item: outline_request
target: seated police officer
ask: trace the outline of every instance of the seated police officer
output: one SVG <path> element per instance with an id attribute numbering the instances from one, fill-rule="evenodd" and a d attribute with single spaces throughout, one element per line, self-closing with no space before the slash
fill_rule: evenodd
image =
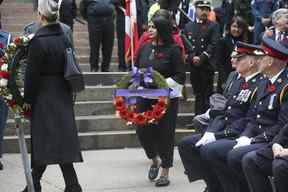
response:
<path id="1" fill-rule="evenodd" d="M 244 130 L 238 139 L 234 140 L 230 140 L 224 139 L 217 141 L 210 145 L 206 145 L 204 153 L 201 154 L 207 161 L 212 168 L 222 186 L 224 192 L 245 192 L 250 191 L 242 169 L 241 161 L 244 155 L 250 152 L 266 146 L 284 125 L 288 120 L 287 110 L 288 104 L 283 97 L 286 91 L 288 70 L 286 69 L 286 65 L 288 53 L 288 49 L 279 43 L 264 36 L 261 47 L 266 54 L 260 59 L 259 70 L 268 78 L 258 86 L 255 102 L 250 108 L 246 116 L 247 123 L 246 126 L 242 127 Z"/>
<path id="2" fill-rule="evenodd" d="M 283 113 L 279 114 L 283 117 L 278 119 L 284 121 L 282 124 L 286 124 L 274 138 L 267 147 L 264 147 L 256 151 L 251 152 L 247 154 L 243 157 L 242 163 L 242 167 L 246 176 L 249 185 L 250 191 L 257 192 L 272 192 L 272 186 L 268 176 L 273 176 L 277 192 L 286 192 L 288 188 L 288 151 L 288 129 L 286 113 L 288 112 L 288 108 L 285 104 L 286 108 L 283 107 Z M 287 84 L 278 98 L 280 102 L 285 102 L 287 99 L 287 90 L 288 86 Z M 288 55 L 286 55 L 286 59 L 288 59 Z M 287 54 L 287 49 L 285 53 Z"/>
<path id="3" fill-rule="evenodd" d="M 209 191 L 222 192 L 222 188 L 214 173 L 201 156 L 203 146 L 222 138 L 233 138 L 241 133 L 241 129 L 238 131 L 238 125 L 243 125 L 239 127 L 244 127 L 245 119 L 244 119 L 253 99 L 257 87 L 260 81 L 263 81 L 263 77 L 259 74 L 257 66 L 257 51 L 261 48 L 249 44 L 238 42 L 235 50 L 237 54 L 232 56 L 232 63 L 234 63 L 236 67 L 236 71 L 240 74 L 234 81 L 232 81 L 228 96 L 227 105 L 223 115 L 217 116 L 209 125 L 203 136 L 201 134 L 189 136 L 182 140 L 179 145 L 179 152 L 187 175 L 190 182 L 199 179 L 204 179 L 207 185 Z"/>

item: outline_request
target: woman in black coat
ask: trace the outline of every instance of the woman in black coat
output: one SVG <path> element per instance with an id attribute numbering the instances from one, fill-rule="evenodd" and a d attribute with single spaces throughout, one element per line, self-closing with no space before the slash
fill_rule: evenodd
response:
<path id="1" fill-rule="evenodd" d="M 31 150 L 32 172 L 33 179 L 36 192 L 41 192 L 40 180 L 47 166 L 51 164 L 59 164 L 66 184 L 65 192 L 81 192 L 82 190 L 80 186 L 72 163 L 77 162 L 82 162 L 82 155 L 81 155 L 73 107 L 73 99 L 71 90 L 64 77 L 65 50 L 64 33 L 67 29 L 63 29 L 57 21 L 58 4 L 52 0 L 40 0 L 38 10 L 41 27 L 36 33 L 29 45 L 28 54 L 28 62 L 26 70 L 24 96 L 25 102 L 31 105 Z M 27 187 L 24 191 L 27 192 Z"/>
<path id="2" fill-rule="evenodd" d="M 237 41 L 247 42 L 248 26 L 247 22 L 241 17 L 239 16 L 235 16 L 237 17 L 233 17 L 226 29 L 226 35 L 217 42 L 214 59 L 214 65 L 219 73 L 217 92 L 218 92 L 222 93 L 225 85 L 225 83 L 229 75 L 233 70 L 231 63 L 231 54 L 234 48 Z"/>
<path id="3" fill-rule="evenodd" d="M 175 130 L 178 108 L 178 99 L 181 95 L 181 88 L 185 81 L 185 68 L 180 48 L 174 43 L 172 36 L 172 26 L 171 21 L 161 16 L 153 18 L 152 22 L 149 26 L 148 32 L 153 42 L 151 42 L 144 44 L 140 47 L 139 54 L 136 60 L 137 65 L 142 68 L 150 66 L 165 77 L 169 87 L 180 87 L 179 91 L 172 92 L 173 98 L 170 99 L 167 111 L 157 124 L 150 124 L 143 126 L 137 126 L 137 134 L 141 144 L 143 147 L 148 158 L 152 160 L 152 164 L 149 171 L 148 177 L 151 181 L 157 178 L 159 169 L 161 167 L 160 177 L 155 184 L 157 186 L 167 186 L 170 182 L 168 178 L 169 174 L 169 168 L 173 166 L 173 153 Z M 139 111 L 145 111 L 153 105 L 158 100 L 139 98 L 138 103 L 138 107 Z"/>

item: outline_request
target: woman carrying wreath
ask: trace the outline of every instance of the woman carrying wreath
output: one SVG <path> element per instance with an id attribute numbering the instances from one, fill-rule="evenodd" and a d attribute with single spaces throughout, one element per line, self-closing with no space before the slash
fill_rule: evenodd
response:
<path id="1" fill-rule="evenodd" d="M 185 68 L 181 50 L 175 43 L 172 36 L 172 24 L 170 20 L 161 16 L 157 16 L 152 19 L 152 21 L 148 26 L 148 32 L 152 41 L 142 45 L 139 50 L 139 54 L 136 59 L 136 64 L 141 68 L 146 68 L 150 66 L 166 78 L 167 85 L 174 90 L 170 93 L 170 100 L 165 115 L 156 123 L 141 125 L 137 126 L 137 134 L 141 144 L 148 158 L 152 160 L 152 164 L 149 170 L 148 177 L 152 182 L 157 178 L 160 166 L 162 168 L 159 179 L 155 183 L 156 186 L 167 186 L 170 182 L 168 177 L 169 175 L 169 168 L 173 166 L 173 154 L 175 130 L 178 108 L 178 99 L 181 95 L 181 88 L 185 81 Z M 141 112 L 148 110 L 151 106 L 157 102 L 157 99 L 139 98 L 137 102 L 137 109 Z M 153 84 L 149 88 L 153 88 Z"/>
<path id="2" fill-rule="evenodd" d="M 27 104 L 24 104 L 27 109 L 31 104 L 31 149 L 32 175 L 35 188 L 35 192 L 41 192 L 40 180 L 47 166 L 51 164 L 59 164 L 65 181 L 65 192 L 82 192 L 76 173 L 73 166 L 73 162 L 83 162 L 82 158 L 77 132 L 73 107 L 73 101 L 72 92 L 68 84 L 64 78 L 65 50 L 66 49 L 65 38 L 63 30 L 61 26 L 57 21 L 58 13 L 58 5 L 56 1 L 52 0 L 39 0 L 38 9 L 38 18 L 41 26 L 35 34 L 29 45 L 28 52 L 27 67 L 25 77 L 24 99 Z M 26 186 L 24 192 L 28 191 Z"/>

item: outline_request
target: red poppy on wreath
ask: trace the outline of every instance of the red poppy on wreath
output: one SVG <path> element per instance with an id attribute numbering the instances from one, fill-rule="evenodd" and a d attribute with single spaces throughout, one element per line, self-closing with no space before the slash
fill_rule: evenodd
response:
<path id="1" fill-rule="evenodd" d="M 17 45 L 21 43 L 21 38 L 20 37 L 16 37 L 14 40 L 14 43 Z"/>
<path id="2" fill-rule="evenodd" d="M 157 120 L 161 119 L 164 114 L 164 111 L 160 110 L 153 110 L 153 117 Z"/>
<path id="3" fill-rule="evenodd" d="M 128 121 L 128 125 L 132 123 L 138 125 L 143 125 L 147 123 L 154 123 L 160 120 L 163 116 L 165 114 L 168 102 L 167 103 L 167 98 L 164 97 L 160 97 L 155 105 L 153 105 L 151 110 L 148 110 L 141 113 L 137 113 L 135 109 L 137 107 L 134 105 L 128 107 L 126 103 L 124 98 L 119 96 L 114 98 L 114 102 L 116 109 L 116 115 L 121 118 L 127 121 Z"/>
<path id="4" fill-rule="evenodd" d="M 244 82 L 241 86 L 242 89 L 244 90 L 249 88 L 249 83 L 248 82 Z"/>
<path id="5" fill-rule="evenodd" d="M 9 72 L 4 71 L 0 71 L 0 77 L 3 78 L 8 79 L 9 77 Z"/>
<path id="6" fill-rule="evenodd" d="M 135 118 L 135 123 L 139 125 L 144 125 L 145 124 L 147 120 L 145 116 L 142 114 L 137 114 Z"/>
<path id="7" fill-rule="evenodd" d="M 125 109 L 127 108 L 124 109 L 119 111 L 119 115 L 121 118 L 126 120 L 128 117 L 128 111 Z"/>
<path id="8" fill-rule="evenodd" d="M 116 97 L 115 101 L 114 102 L 115 105 L 117 110 L 120 110 L 125 108 L 126 107 L 125 102 L 123 98 L 124 97 Z"/>
<path id="9" fill-rule="evenodd" d="M 3 43 L 0 43 L 0 49 L 4 49 L 4 47 L 5 47 Z"/>
<path id="10" fill-rule="evenodd" d="M 153 118 L 153 113 L 150 109 L 149 111 L 145 111 L 144 114 L 144 115 L 148 121 L 152 120 Z"/>
<path id="11" fill-rule="evenodd" d="M 267 90 L 268 88 L 268 92 L 273 93 L 276 91 L 276 86 L 273 84 L 269 84 Z"/>
<path id="12" fill-rule="evenodd" d="M 9 100 L 8 103 L 9 106 L 13 107 L 17 104 L 15 99 L 11 99 L 13 100 Z"/>

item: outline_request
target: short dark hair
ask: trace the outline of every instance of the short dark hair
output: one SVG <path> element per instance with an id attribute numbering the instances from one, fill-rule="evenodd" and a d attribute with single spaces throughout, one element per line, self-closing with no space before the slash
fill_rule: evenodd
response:
<path id="1" fill-rule="evenodd" d="M 162 40 L 164 44 L 172 44 L 174 42 L 172 36 L 173 27 L 170 20 L 162 16 L 157 16 L 152 19 L 153 25 L 154 23 L 156 30 L 157 28 L 157 38 Z"/>

